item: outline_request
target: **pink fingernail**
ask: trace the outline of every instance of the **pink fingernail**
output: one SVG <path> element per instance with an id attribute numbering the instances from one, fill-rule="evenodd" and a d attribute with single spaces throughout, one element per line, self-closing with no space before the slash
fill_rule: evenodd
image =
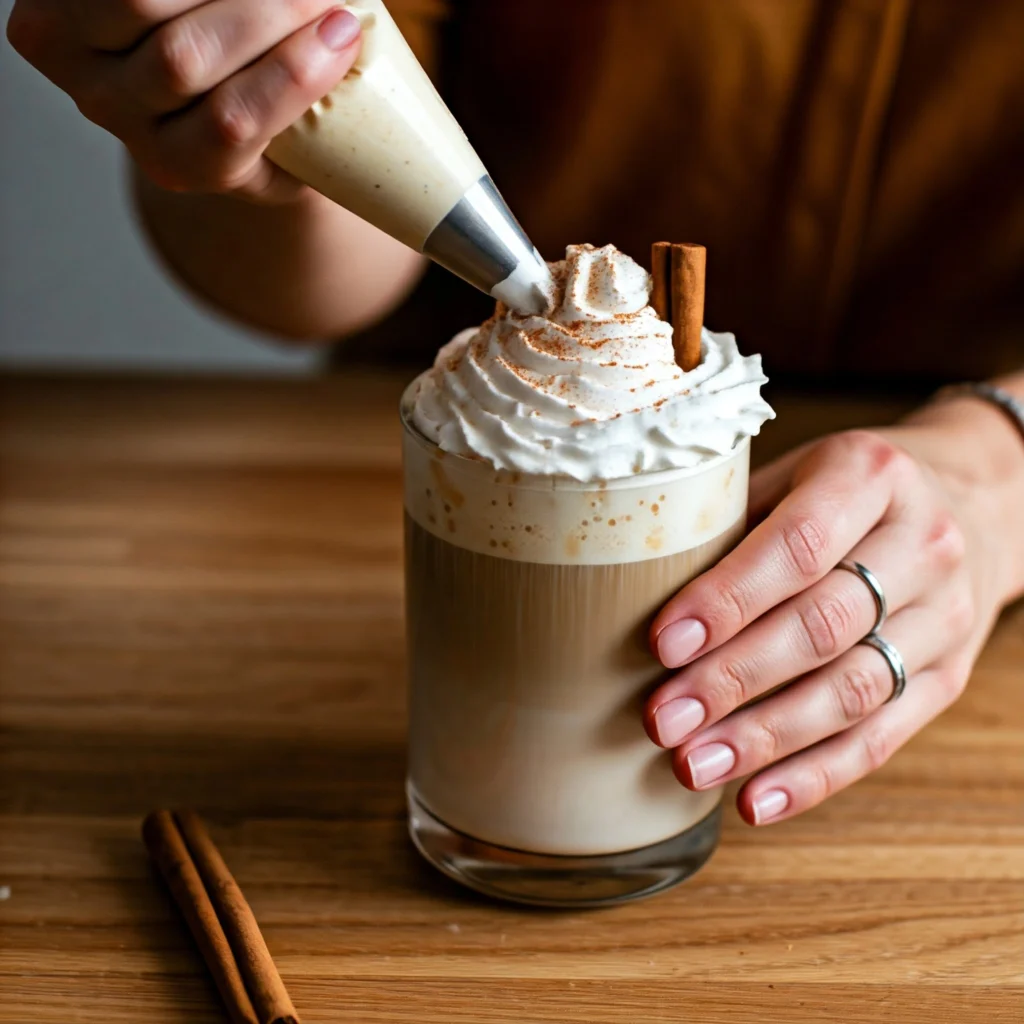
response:
<path id="1" fill-rule="evenodd" d="M 781 789 L 770 789 L 761 794 L 753 800 L 752 807 L 755 824 L 760 825 L 776 817 L 788 808 L 790 801 L 789 795 Z"/>
<path id="2" fill-rule="evenodd" d="M 317 34 L 328 49 L 336 52 L 344 50 L 357 39 L 361 31 L 361 25 L 359 19 L 349 11 L 344 9 L 336 9 L 324 17 L 317 28 Z"/>
<path id="3" fill-rule="evenodd" d="M 667 625 L 657 637 L 657 649 L 659 658 L 666 668 L 680 667 L 704 645 L 707 639 L 707 631 L 702 623 L 694 619 L 684 619 Z"/>
<path id="4" fill-rule="evenodd" d="M 722 743 L 712 743 L 692 750 L 686 757 L 693 785 L 698 788 L 705 786 L 717 780 L 729 772 L 736 764 L 736 755 L 732 748 Z"/>
<path id="5" fill-rule="evenodd" d="M 666 747 L 677 746 L 705 720 L 706 712 L 702 703 L 690 697 L 683 697 L 670 700 L 656 710 L 654 717 L 655 727 L 659 743 Z"/>

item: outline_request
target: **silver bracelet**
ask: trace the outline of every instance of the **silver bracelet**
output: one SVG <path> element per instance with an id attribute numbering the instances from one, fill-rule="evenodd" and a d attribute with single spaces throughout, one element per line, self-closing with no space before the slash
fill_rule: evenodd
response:
<path id="1" fill-rule="evenodd" d="M 954 385 L 941 389 L 936 397 L 940 398 L 965 396 L 977 398 L 996 406 L 1010 419 L 1024 439 L 1024 401 L 1004 389 L 985 383 L 975 382 Z"/>

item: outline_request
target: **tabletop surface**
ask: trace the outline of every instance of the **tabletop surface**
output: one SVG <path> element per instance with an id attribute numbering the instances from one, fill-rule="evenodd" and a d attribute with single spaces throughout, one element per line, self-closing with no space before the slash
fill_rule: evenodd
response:
<path id="1" fill-rule="evenodd" d="M 294 382 L 6 378 L 0 394 L 0 992 L 0 1022 L 207 1023 L 226 1019 L 183 923 L 148 863 L 138 832 L 142 815 L 158 805 L 189 805 L 201 810 L 260 921 L 271 952 L 305 1022 L 594 1022 L 1020 1022 L 1024 980 L 1024 606 L 1005 613 L 962 699 L 875 775 L 795 821 L 751 830 L 728 808 L 721 849 L 691 882 L 651 901 L 592 912 L 539 912 L 498 905 L 462 892 L 421 863 L 406 839 L 403 800 L 404 687 L 397 378 L 358 376 Z M 824 430 L 893 417 L 896 405 L 793 398 L 777 400 L 779 419 L 756 445 L 759 458 Z"/>

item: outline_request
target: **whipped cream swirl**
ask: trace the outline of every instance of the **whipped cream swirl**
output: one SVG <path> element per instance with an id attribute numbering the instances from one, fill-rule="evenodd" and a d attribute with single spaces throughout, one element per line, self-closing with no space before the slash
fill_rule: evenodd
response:
<path id="1" fill-rule="evenodd" d="M 759 356 L 741 357 L 733 335 L 702 330 L 702 364 L 686 373 L 674 361 L 671 325 L 661 320 L 648 304 L 650 277 L 642 267 L 612 246 L 577 245 L 568 247 L 564 261 L 550 264 L 556 287 L 555 304 L 546 316 L 517 314 L 499 302 L 494 315 L 478 328 L 464 330 L 440 350 L 433 367 L 420 380 L 412 413 L 413 424 L 429 439 L 449 453 L 481 458 L 502 469 L 540 475 L 565 475 L 584 482 L 692 466 L 732 450 L 743 438 L 757 434 L 763 422 L 775 415 L 759 393 L 764 377 Z"/>

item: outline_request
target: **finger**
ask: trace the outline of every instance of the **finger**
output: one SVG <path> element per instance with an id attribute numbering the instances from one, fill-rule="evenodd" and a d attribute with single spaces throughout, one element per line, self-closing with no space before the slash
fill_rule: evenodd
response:
<path id="1" fill-rule="evenodd" d="M 690 737 L 674 754 L 676 774 L 687 788 L 699 790 L 751 774 L 859 723 L 884 706 L 893 694 L 894 678 L 888 662 L 876 649 L 860 644 L 830 664 L 756 704 L 742 709 L 719 723 Z M 908 608 L 893 618 L 886 637 L 901 655 L 908 676 L 940 662 L 951 646 L 952 627 L 946 607 L 933 605 Z"/>
<path id="2" fill-rule="evenodd" d="M 216 0 L 164 24 L 149 35 L 124 63 L 124 89 L 147 109 L 161 114 L 178 110 L 271 50 L 283 40 L 337 6 L 336 0 L 296 0 L 292 2 L 254 5 L 244 0 Z"/>
<path id="3" fill-rule="evenodd" d="M 74 0 L 69 4 L 62 0 L 58 0 L 77 26 L 79 37 L 89 46 L 99 50 L 114 52 L 126 50 L 135 45 L 155 27 L 202 5 L 198 0 Z"/>
<path id="4" fill-rule="evenodd" d="M 18 27 L 12 41 L 22 56 L 59 88 L 71 97 L 84 117 L 124 140 L 129 133 L 146 122 L 134 109 L 134 103 L 125 97 L 120 81 L 120 59 L 84 47 L 62 30 L 54 34 L 33 35 L 33 28 L 24 37 Z"/>
<path id="5" fill-rule="evenodd" d="M 651 630 L 652 643 L 660 660 L 669 668 L 682 666 L 703 652 L 718 647 L 771 608 L 823 578 L 886 515 L 896 486 L 919 492 L 922 486 L 914 463 L 901 448 L 875 435 L 858 432 L 836 436 L 818 445 L 802 462 L 794 477 L 795 486 L 774 512 L 723 560 L 680 591 L 656 617 Z"/>
<path id="6" fill-rule="evenodd" d="M 45 3 L 16 3 L 7 25 L 7 37 L 12 46 L 21 56 L 61 89 L 70 92 L 88 71 L 94 56 L 76 35 L 73 22 L 69 18 L 65 9 L 52 1 Z"/>
<path id="7" fill-rule="evenodd" d="M 761 772 L 745 784 L 737 798 L 737 805 L 744 820 L 753 825 L 761 825 L 784 820 L 807 810 L 884 765 L 893 753 L 959 697 L 966 684 L 968 669 L 954 661 L 910 676 L 903 696 L 869 716 L 857 725 L 796 754 Z"/>
<path id="8" fill-rule="evenodd" d="M 679 745 L 693 729 L 714 724 L 744 704 L 837 658 L 856 644 L 876 625 L 878 609 L 873 593 L 859 575 L 837 568 L 811 587 L 774 608 L 730 640 L 696 660 L 654 692 L 645 707 L 645 725 L 653 741 L 667 747 Z M 884 525 L 870 534 L 849 556 L 870 567 L 881 584 L 891 615 L 915 600 L 947 576 L 945 560 L 937 558 L 921 523 L 902 521 Z"/>
<path id="9" fill-rule="evenodd" d="M 319 21 L 295 33 L 254 64 L 215 88 L 201 103 L 182 114 L 170 117 L 159 129 L 151 149 L 134 155 L 147 174 L 153 166 L 163 175 L 162 185 L 179 182 L 181 186 L 220 191 L 264 187 L 258 178 L 269 173 L 259 159 L 268 142 L 296 120 L 341 79 L 355 61 L 359 48 L 359 21 L 348 11 L 337 7 Z"/>

